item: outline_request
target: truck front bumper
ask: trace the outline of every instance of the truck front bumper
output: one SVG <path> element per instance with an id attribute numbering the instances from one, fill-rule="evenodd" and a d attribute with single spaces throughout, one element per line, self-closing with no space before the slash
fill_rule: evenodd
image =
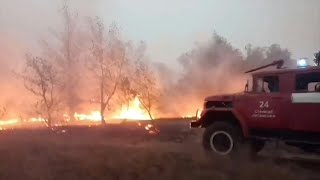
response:
<path id="1" fill-rule="evenodd" d="M 205 114 L 205 110 L 202 111 L 199 118 L 198 114 L 198 110 L 197 109 L 196 115 L 196 119 L 190 122 L 190 128 L 197 128 L 201 127 L 203 119 L 203 117 L 202 119 L 204 112 Z"/>
<path id="2" fill-rule="evenodd" d="M 191 121 L 190 124 L 190 128 L 199 128 L 201 126 L 201 122 L 200 124 L 199 120 L 194 120 L 196 121 Z"/>

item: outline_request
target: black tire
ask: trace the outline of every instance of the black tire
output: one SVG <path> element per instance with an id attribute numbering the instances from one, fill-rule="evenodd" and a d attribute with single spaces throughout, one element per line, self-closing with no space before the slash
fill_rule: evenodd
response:
<path id="1" fill-rule="evenodd" d="M 241 130 L 240 128 L 235 126 L 228 122 L 218 121 L 207 127 L 203 135 L 202 143 L 205 150 L 211 151 L 215 154 L 224 156 L 225 155 L 231 155 L 237 153 L 237 152 L 242 144 L 242 135 Z"/>

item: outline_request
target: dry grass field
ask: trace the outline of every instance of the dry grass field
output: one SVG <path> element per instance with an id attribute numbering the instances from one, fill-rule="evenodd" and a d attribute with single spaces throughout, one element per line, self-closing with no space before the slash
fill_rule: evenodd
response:
<path id="1" fill-rule="evenodd" d="M 168 179 L 194 179 L 241 180 L 260 180 L 315 179 L 320 178 L 320 164 L 308 162 L 301 163 L 296 161 L 285 160 L 277 160 L 271 157 L 262 157 L 254 162 L 242 157 L 231 159 L 214 157 L 209 155 L 202 150 L 200 142 L 201 138 L 201 133 L 189 131 L 187 122 L 164 122 L 159 124 L 160 133 L 151 135 L 143 128 L 137 126 L 133 123 L 118 125 L 111 125 L 104 127 L 61 127 L 52 133 L 44 129 L 28 130 L 17 130 L 1 131 L 0 136 L 0 179 L 7 180 L 85 180 L 94 179 L 98 180 L 115 179 L 157 179 L 161 180 Z"/>

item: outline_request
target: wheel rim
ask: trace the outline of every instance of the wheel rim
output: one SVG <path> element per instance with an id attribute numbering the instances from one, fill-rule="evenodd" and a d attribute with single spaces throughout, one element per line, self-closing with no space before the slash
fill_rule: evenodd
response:
<path id="1" fill-rule="evenodd" d="M 210 146 L 212 150 L 216 153 L 220 155 L 226 155 L 230 153 L 232 151 L 233 147 L 233 140 L 230 134 L 224 131 L 217 131 L 213 133 L 210 138 Z"/>

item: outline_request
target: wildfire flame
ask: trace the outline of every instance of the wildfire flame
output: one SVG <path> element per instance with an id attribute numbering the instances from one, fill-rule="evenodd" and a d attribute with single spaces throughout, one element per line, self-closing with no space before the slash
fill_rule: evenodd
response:
<path id="1" fill-rule="evenodd" d="M 129 102 L 128 106 L 122 106 L 120 110 L 115 113 L 114 114 L 111 118 L 111 119 L 126 120 L 151 120 L 151 119 L 147 112 L 143 109 L 138 97 L 136 97 L 130 102 Z M 77 119 L 81 121 L 90 121 L 97 122 L 101 121 L 101 116 L 99 111 L 92 111 L 88 114 L 84 114 L 76 113 L 75 112 L 74 117 Z"/>
<path id="2" fill-rule="evenodd" d="M 84 120 L 97 122 L 101 121 L 101 116 L 99 111 L 93 111 L 89 114 L 80 114 L 76 113 L 75 112 L 74 117 L 77 119 L 81 121 L 86 121 Z"/>
<path id="3" fill-rule="evenodd" d="M 147 112 L 143 109 L 139 100 L 136 96 L 129 104 L 128 106 L 124 106 L 111 117 L 111 119 L 126 120 L 151 120 Z M 91 111 L 89 114 L 75 113 L 74 116 L 77 120 L 82 121 L 100 122 L 101 120 L 101 116 L 99 111 Z M 36 117 L 27 119 L 23 120 L 18 119 L 20 118 L 15 118 L 7 120 L 0 121 L 0 126 L 12 126 L 20 124 L 18 123 L 37 122 L 45 122 L 44 119 L 40 118 L 41 117 L 35 118 Z M 70 118 L 65 114 L 63 116 L 65 121 L 68 122 Z"/>
<path id="4" fill-rule="evenodd" d="M 114 116 L 115 119 L 119 119 L 134 120 L 151 120 L 151 119 L 147 112 L 143 109 L 141 104 L 138 98 L 139 97 L 135 97 L 133 101 L 129 103 L 129 104 L 127 107 L 123 106 L 118 114 Z"/>
<path id="5" fill-rule="evenodd" d="M 157 134 L 159 131 L 152 122 L 151 124 L 147 123 L 148 124 L 139 123 L 143 120 L 147 121 L 151 119 L 148 112 L 144 109 L 138 97 L 135 97 L 127 106 L 123 106 L 117 111 L 110 116 L 106 116 L 106 121 L 110 119 L 109 123 L 116 123 L 122 120 L 135 121 L 137 122 L 137 124 L 146 130 L 151 134 Z M 6 120 L 0 120 L 0 130 L 6 130 L 5 126 L 6 127 L 16 127 L 28 125 L 36 126 L 40 123 L 46 123 L 44 119 L 40 117 L 35 117 L 31 118 L 24 119 L 20 118 L 14 118 Z M 100 111 L 94 110 L 87 114 L 81 113 L 75 113 L 74 116 L 78 121 L 99 123 L 101 119 Z M 59 123 L 52 124 L 52 126 L 59 126 L 68 125 L 70 120 L 69 116 L 66 114 L 62 115 L 63 122 Z"/>
<path id="6" fill-rule="evenodd" d="M 14 125 L 18 123 L 19 121 L 16 119 L 9 119 L 11 120 L 1 121 L 0 122 L 0 126 Z"/>

